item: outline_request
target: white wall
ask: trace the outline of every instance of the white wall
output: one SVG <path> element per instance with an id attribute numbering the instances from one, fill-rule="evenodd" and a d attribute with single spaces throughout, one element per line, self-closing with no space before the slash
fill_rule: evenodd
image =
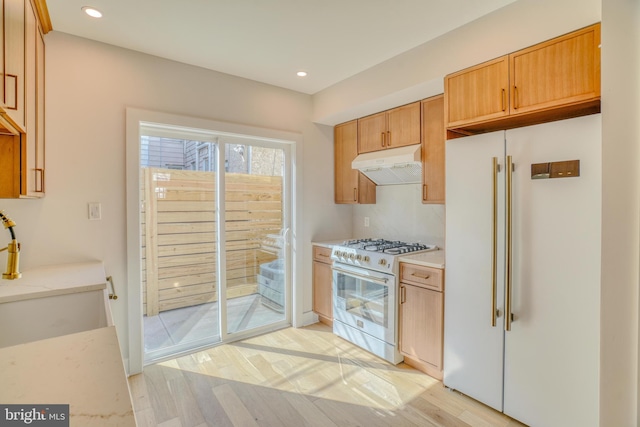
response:
<path id="1" fill-rule="evenodd" d="M 364 238 L 370 237 L 433 244 L 443 248 L 444 244 L 445 209 L 444 205 L 422 204 L 422 184 L 404 184 L 401 185 L 377 186 L 376 191 L 377 203 L 369 205 L 355 205 L 353 216 L 353 237 Z M 369 227 L 365 227 L 364 222 L 365 217 L 369 218 Z"/>
<path id="2" fill-rule="evenodd" d="M 103 260 L 108 274 L 113 276 L 119 298 L 112 306 L 124 357 L 128 357 L 127 312 L 125 193 L 125 107 L 133 107 L 291 132 L 302 134 L 304 160 L 302 165 L 304 192 L 303 213 L 306 219 L 301 226 L 303 242 L 310 242 L 312 236 L 331 239 L 334 231 L 318 223 L 337 225 L 337 229 L 350 227 L 350 219 L 333 205 L 331 134 L 325 127 L 310 122 L 311 98 L 306 95 L 59 33 L 53 32 L 46 36 L 46 139 L 46 197 L 41 200 L 1 200 L 0 207 L 17 222 L 16 233 L 22 245 L 21 260 L 22 270 L 37 266 L 97 259 Z M 309 260 L 304 270 L 305 311 L 311 311 L 310 276 L 311 244 L 306 243 L 302 249 L 304 258 Z M 87 220 L 87 202 L 102 202 L 102 221 Z"/>
<path id="3" fill-rule="evenodd" d="M 636 0 L 602 0 L 602 79 L 603 155 L 603 222 L 601 306 L 601 426 L 637 426 L 640 419 L 638 415 L 638 333 L 638 299 L 640 213 L 639 199 L 640 187 L 640 62 L 640 3 Z"/>

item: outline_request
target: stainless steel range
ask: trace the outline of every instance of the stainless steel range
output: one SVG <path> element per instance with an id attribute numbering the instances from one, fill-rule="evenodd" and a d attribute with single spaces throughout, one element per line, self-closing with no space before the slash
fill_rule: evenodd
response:
<path id="1" fill-rule="evenodd" d="M 400 363 L 403 359 L 397 348 L 397 338 L 398 257 L 406 254 L 437 250 L 437 246 L 369 238 L 370 239 L 349 240 L 333 247 L 331 257 L 333 261 L 333 295 L 334 313 L 333 332 L 340 336 L 394 364 Z"/>

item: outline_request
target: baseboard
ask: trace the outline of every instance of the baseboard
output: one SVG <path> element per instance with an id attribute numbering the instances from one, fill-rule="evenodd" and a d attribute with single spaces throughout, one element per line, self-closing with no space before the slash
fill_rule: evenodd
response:
<path id="1" fill-rule="evenodd" d="M 318 322 L 318 318 L 317 314 L 312 311 L 307 312 L 303 313 L 302 320 L 302 326 L 307 326 Z"/>

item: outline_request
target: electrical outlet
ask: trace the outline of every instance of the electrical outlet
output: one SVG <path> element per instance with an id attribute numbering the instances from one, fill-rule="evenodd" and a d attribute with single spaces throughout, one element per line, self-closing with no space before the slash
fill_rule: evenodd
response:
<path id="1" fill-rule="evenodd" d="M 370 223 L 369 217 L 364 217 L 364 227 L 369 227 Z"/>
<path id="2" fill-rule="evenodd" d="M 90 220 L 100 220 L 101 218 L 101 204 L 97 202 L 92 202 L 94 203 L 89 203 L 88 216 Z"/>

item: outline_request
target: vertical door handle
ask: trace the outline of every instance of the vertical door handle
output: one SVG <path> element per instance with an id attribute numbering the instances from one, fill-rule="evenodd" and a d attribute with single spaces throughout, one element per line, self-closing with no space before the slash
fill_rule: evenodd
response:
<path id="1" fill-rule="evenodd" d="M 406 301 L 406 288 L 405 286 L 401 286 L 400 289 L 400 304 L 404 304 Z"/>
<path id="2" fill-rule="evenodd" d="M 512 313 L 512 260 L 512 189 L 512 177 L 513 167 L 512 156 L 507 156 L 506 166 L 506 251 L 505 286 L 505 331 L 511 331 Z"/>
<path id="3" fill-rule="evenodd" d="M 518 89 L 514 84 L 514 100 L 513 105 L 514 109 L 518 109 Z"/>
<path id="4" fill-rule="evenodd" d="M 427 199 L 427 185 L 425 184 L 423 184 L 423 200 L 426 201 Z"/>
<path id="5" fill-rule="evenodd" d="M 385 132 L 382 132 L 381 135 L 381 146 L 384 147 L 385 145 Z"/>
<path id="6" fill-rule="evenodd" d="M 357 188 L 354 188 L 353 199 L 355 201 L 357 201 Z"/>
<path id="7" fill-rule="evenodd" d="M 502 111 L 505 111 L 506 109 L 506 92 L 504 88 L 503 87 L 502 92 L 501 103 Z"/>
<path id="8" fill-rule="evenodd" d="M 392 145 L 391 138 L 391 132 L 389 131 L 387 131 L 387 147 L 390 147 Z"/>
<path id="9" fill-rule="evenodd" d="M 491 326 L 495 328 L 497 321 L 497 243 L 498 221 L 498 178 L 499 166 L 497 157 L 493 157 L 492 161 L 493 163 L 493 173 L 492 192 L 493 196 L 492 211 L 492 289 Z"/>

